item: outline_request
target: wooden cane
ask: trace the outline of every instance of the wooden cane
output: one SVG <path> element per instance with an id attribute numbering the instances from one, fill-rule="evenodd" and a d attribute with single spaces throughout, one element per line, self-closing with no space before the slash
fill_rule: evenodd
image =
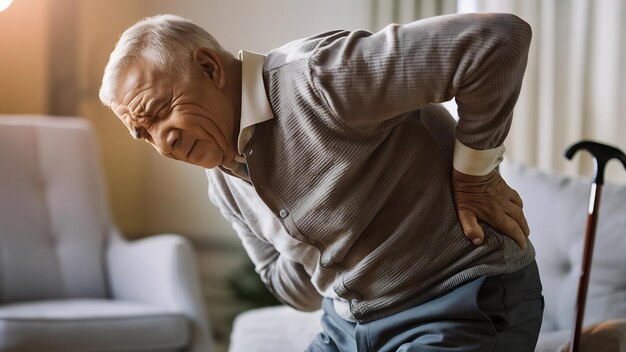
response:
<path id="1" fill-rule="evenodd" d="M 592 182 L 590 195 L 586 230 L 582 264 L 575 308 L 574 327 L 572 331 L 570 347 L 570 352 L 578 352 L 580 347 L 580 337 L 584 316 L 586 299 L 588 288 L 595 237 L 602 188 L 604 181 L 604 170 L 607 162 L 614 158 L 620 160 L 626 169 L 626 155 L 616 148 L 599 143 L 590 141 L 582 141 L 573 145 L 566 151 L 565 156 L 570 160 L 579 149 L 584 149 L 588 151 L 592 154 L 594 162 L 594 177 Z"/>

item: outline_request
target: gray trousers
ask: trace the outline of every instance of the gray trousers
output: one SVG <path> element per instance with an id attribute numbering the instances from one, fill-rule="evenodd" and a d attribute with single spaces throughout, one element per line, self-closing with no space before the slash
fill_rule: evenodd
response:
<path id="1" fill-rule="evenodd" d="M 462 285 L 435 299 L 384 318 L 363 323 L 354 323 L 344 320 L 335 313 L 331 299 L 324 299 L 322 307 L 325 313 L 321 320 L 323 332 L 318 334 L 306 352 L 396 352 L 418 351 L 423 352 L 456 351 L 470 352 L 477 351 L 530 352 L 534 350 L 542 321 L 544 304 L 540 279 L 535 261 L 524 268 L 513 273 L 489 277 L 484 276 Z"/>

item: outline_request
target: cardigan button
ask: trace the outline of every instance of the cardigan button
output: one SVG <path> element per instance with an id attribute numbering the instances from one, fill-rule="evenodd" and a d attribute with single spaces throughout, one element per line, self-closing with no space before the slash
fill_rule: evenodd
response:
<path id="1" fill-rule="evenodd" d="M 281 211 L 280 209 L 279 216 L 282 218 L 286 218 L 289 214 L 287 210 L 283 209 Z"/>

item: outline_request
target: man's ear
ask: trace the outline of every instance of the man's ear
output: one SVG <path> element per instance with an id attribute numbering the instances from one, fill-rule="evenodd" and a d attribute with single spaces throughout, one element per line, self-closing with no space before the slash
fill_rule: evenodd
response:
<path id="1" fill-rule="evenodd" d="M 194 64 L 199 65 L 203 72 L 208 75 L 209 79 L 220 89 L 224 87 L 226 82 L 226 76 L 223 67 L 222 59 L 216 51 L 212 49 L 204 47 L 201 47 L 194 50 L 193 57 Z"/>

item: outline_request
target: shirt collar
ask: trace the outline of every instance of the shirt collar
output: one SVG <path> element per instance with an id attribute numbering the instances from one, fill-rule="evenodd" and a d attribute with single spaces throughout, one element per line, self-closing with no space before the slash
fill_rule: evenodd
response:
<path id="1" fill-rule="evenodd" d="M 243 154 L 244 148 L 252 136 L 254 125 L 274 118 L 266 93 L 263 78 L 263 67 L 265 62 L 266 56 L 259 54 L 242 50 L 238 54 L 238 59 L 242 61 L 242 85 L 241 108 L 240 129 L 238 139 L 238 150 L 239 154 Z"/>

